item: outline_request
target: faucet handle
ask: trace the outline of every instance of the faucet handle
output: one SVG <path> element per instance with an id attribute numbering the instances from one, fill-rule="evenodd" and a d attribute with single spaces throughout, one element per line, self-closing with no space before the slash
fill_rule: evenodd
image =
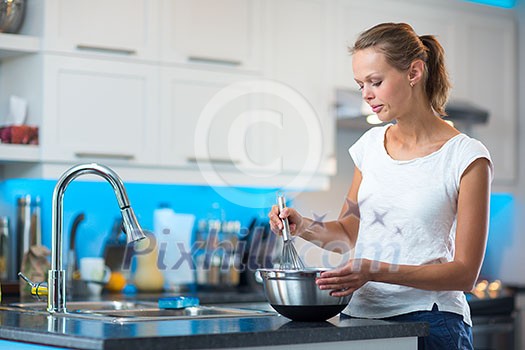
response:
<path id="1" fill-rule="evenodd" d="M 33 282 L 26 276 L 21 272 L 19 272 L 18 275 L 21 278 L 27 283 L 31 286 L 31 294 L 39 299 L 44 296 L 47 297 L 48 295 L 48 290 L 47 283 L 45 282 L 39 282 L 37 283 Z"/>

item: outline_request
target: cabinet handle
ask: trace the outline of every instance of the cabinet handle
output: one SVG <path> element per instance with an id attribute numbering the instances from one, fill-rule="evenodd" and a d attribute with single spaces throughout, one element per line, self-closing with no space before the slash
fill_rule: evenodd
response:
<path id="1" fill-rule="evenodd" d="M 215 64 L 233 66 L 239 66 L 243 63 L 241 61 L 224 59 L 212 58 L 208 57 L 194 56 L 190 56 L 189 55 L 188 60 L 192 62 L 199 63 Z"/>
<path id="2" fill-rule="evenodd" d="M 106 153 L 86 152 L 74 152 L 75 156 L 79 158 L 101 158 L 112 159 L 131 160 L 135 158 L 136 157 L 132 154 L 128 154 L 110 153 Z"/>
<path id="3" fill-rule="evenodd" d="M 205 158 L 189 157 L 185 160 L 190 163 L 207 163 L 214 164 L 231 165 L 235 165 L 240 163 L 240 161 L 239 160 L 223 158 Z"/>
<path id="4" fill-rule="evenodd" d="M 136 50 L 120 48 L 115 48 L 98 46 L 82 44 L 78 44 L 76 47 L 78 50 L 89 51 L 107 53 L 125 55 L 132 55 L 136 54 Z"/>

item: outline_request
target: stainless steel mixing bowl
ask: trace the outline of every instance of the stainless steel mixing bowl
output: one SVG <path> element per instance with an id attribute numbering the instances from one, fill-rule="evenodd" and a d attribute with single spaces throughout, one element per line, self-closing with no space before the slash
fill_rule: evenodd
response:
<path id="1" fill-rule="evenodd" d="M 268 301 L 273 308 L 282 315 L 293 320 L 302 321 L 323 321 L 338 314 L 344 309 L 351 299 L 351 295 L 343 297 L 334 297 L 330 295 L 331 290 L 323 290 L 319 289 L 315 282 L 316 278 L 320 276 L 320 273 L 329 269 L 309 269 L 297 270 L 263 269 L 258 270 L 263 280 L 264 293 Z"/>
<path id="2" fill-rule="evenodd" d="M 20 29 L 24 19 L 25 15 L 25 0 L 0 0 L 0 32 L 5 33 L 17 33 Z"/>

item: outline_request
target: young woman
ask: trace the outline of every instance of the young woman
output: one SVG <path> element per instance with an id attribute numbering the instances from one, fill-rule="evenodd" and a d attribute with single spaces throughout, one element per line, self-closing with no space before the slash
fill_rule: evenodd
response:
<path id="1" fill-rule="evenodd" d="M 291 207 L 280 212 L 275 206 L 269 214 L 272 230 L 278 234 L 282 228 L 281 218 L 289 218 L 293 233 L 328 246 L 336 240 L 354 249 L 354 257 L 343 266 L 323 273 L 317 282 L 319 288 L 330 290 L 333 296 L 353 295 L 347 313 L 353 317 L 430 322 L 430 336 L 423 338 L 425 349 L 472 349 L 471 317 L 464 293 L 472 289 L 477 279 L 484 255 L 488 226 L 490 185 L 493 171 L 489 153 L 481 143 L 461 133 L 442 119 L 450 85 L 444 62 L 444 50 L 433 35 L 418 36 L 409 25 L 402 23 L 384 23 L 369 29 L 361 34 L 352 48 L 354 76 L 364 99 L 385 125 L 369 129 L 349 150 L 356 168 L 339 220 L 320 224 L 303 217 Z"/>

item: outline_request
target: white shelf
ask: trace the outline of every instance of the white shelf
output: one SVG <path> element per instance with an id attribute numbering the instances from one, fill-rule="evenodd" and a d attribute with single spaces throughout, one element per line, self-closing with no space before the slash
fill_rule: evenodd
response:
<path id="1" fill-rule="evenodd" d="M 4 144 L 0 144 L 0 163 L 17 162 L 38 162 L 40 159 L 40 150 L 39 146 L 35 145 Z"/>
<path id="2" fill-rule="evenodd" d="M 15 34 L 0 33 L 0 59 L 2 59 L 14 56 L 25 54 L 35 53 L 39 51 L 40 47 L 40 38 L 38 37 L 25 35 Z"/>

